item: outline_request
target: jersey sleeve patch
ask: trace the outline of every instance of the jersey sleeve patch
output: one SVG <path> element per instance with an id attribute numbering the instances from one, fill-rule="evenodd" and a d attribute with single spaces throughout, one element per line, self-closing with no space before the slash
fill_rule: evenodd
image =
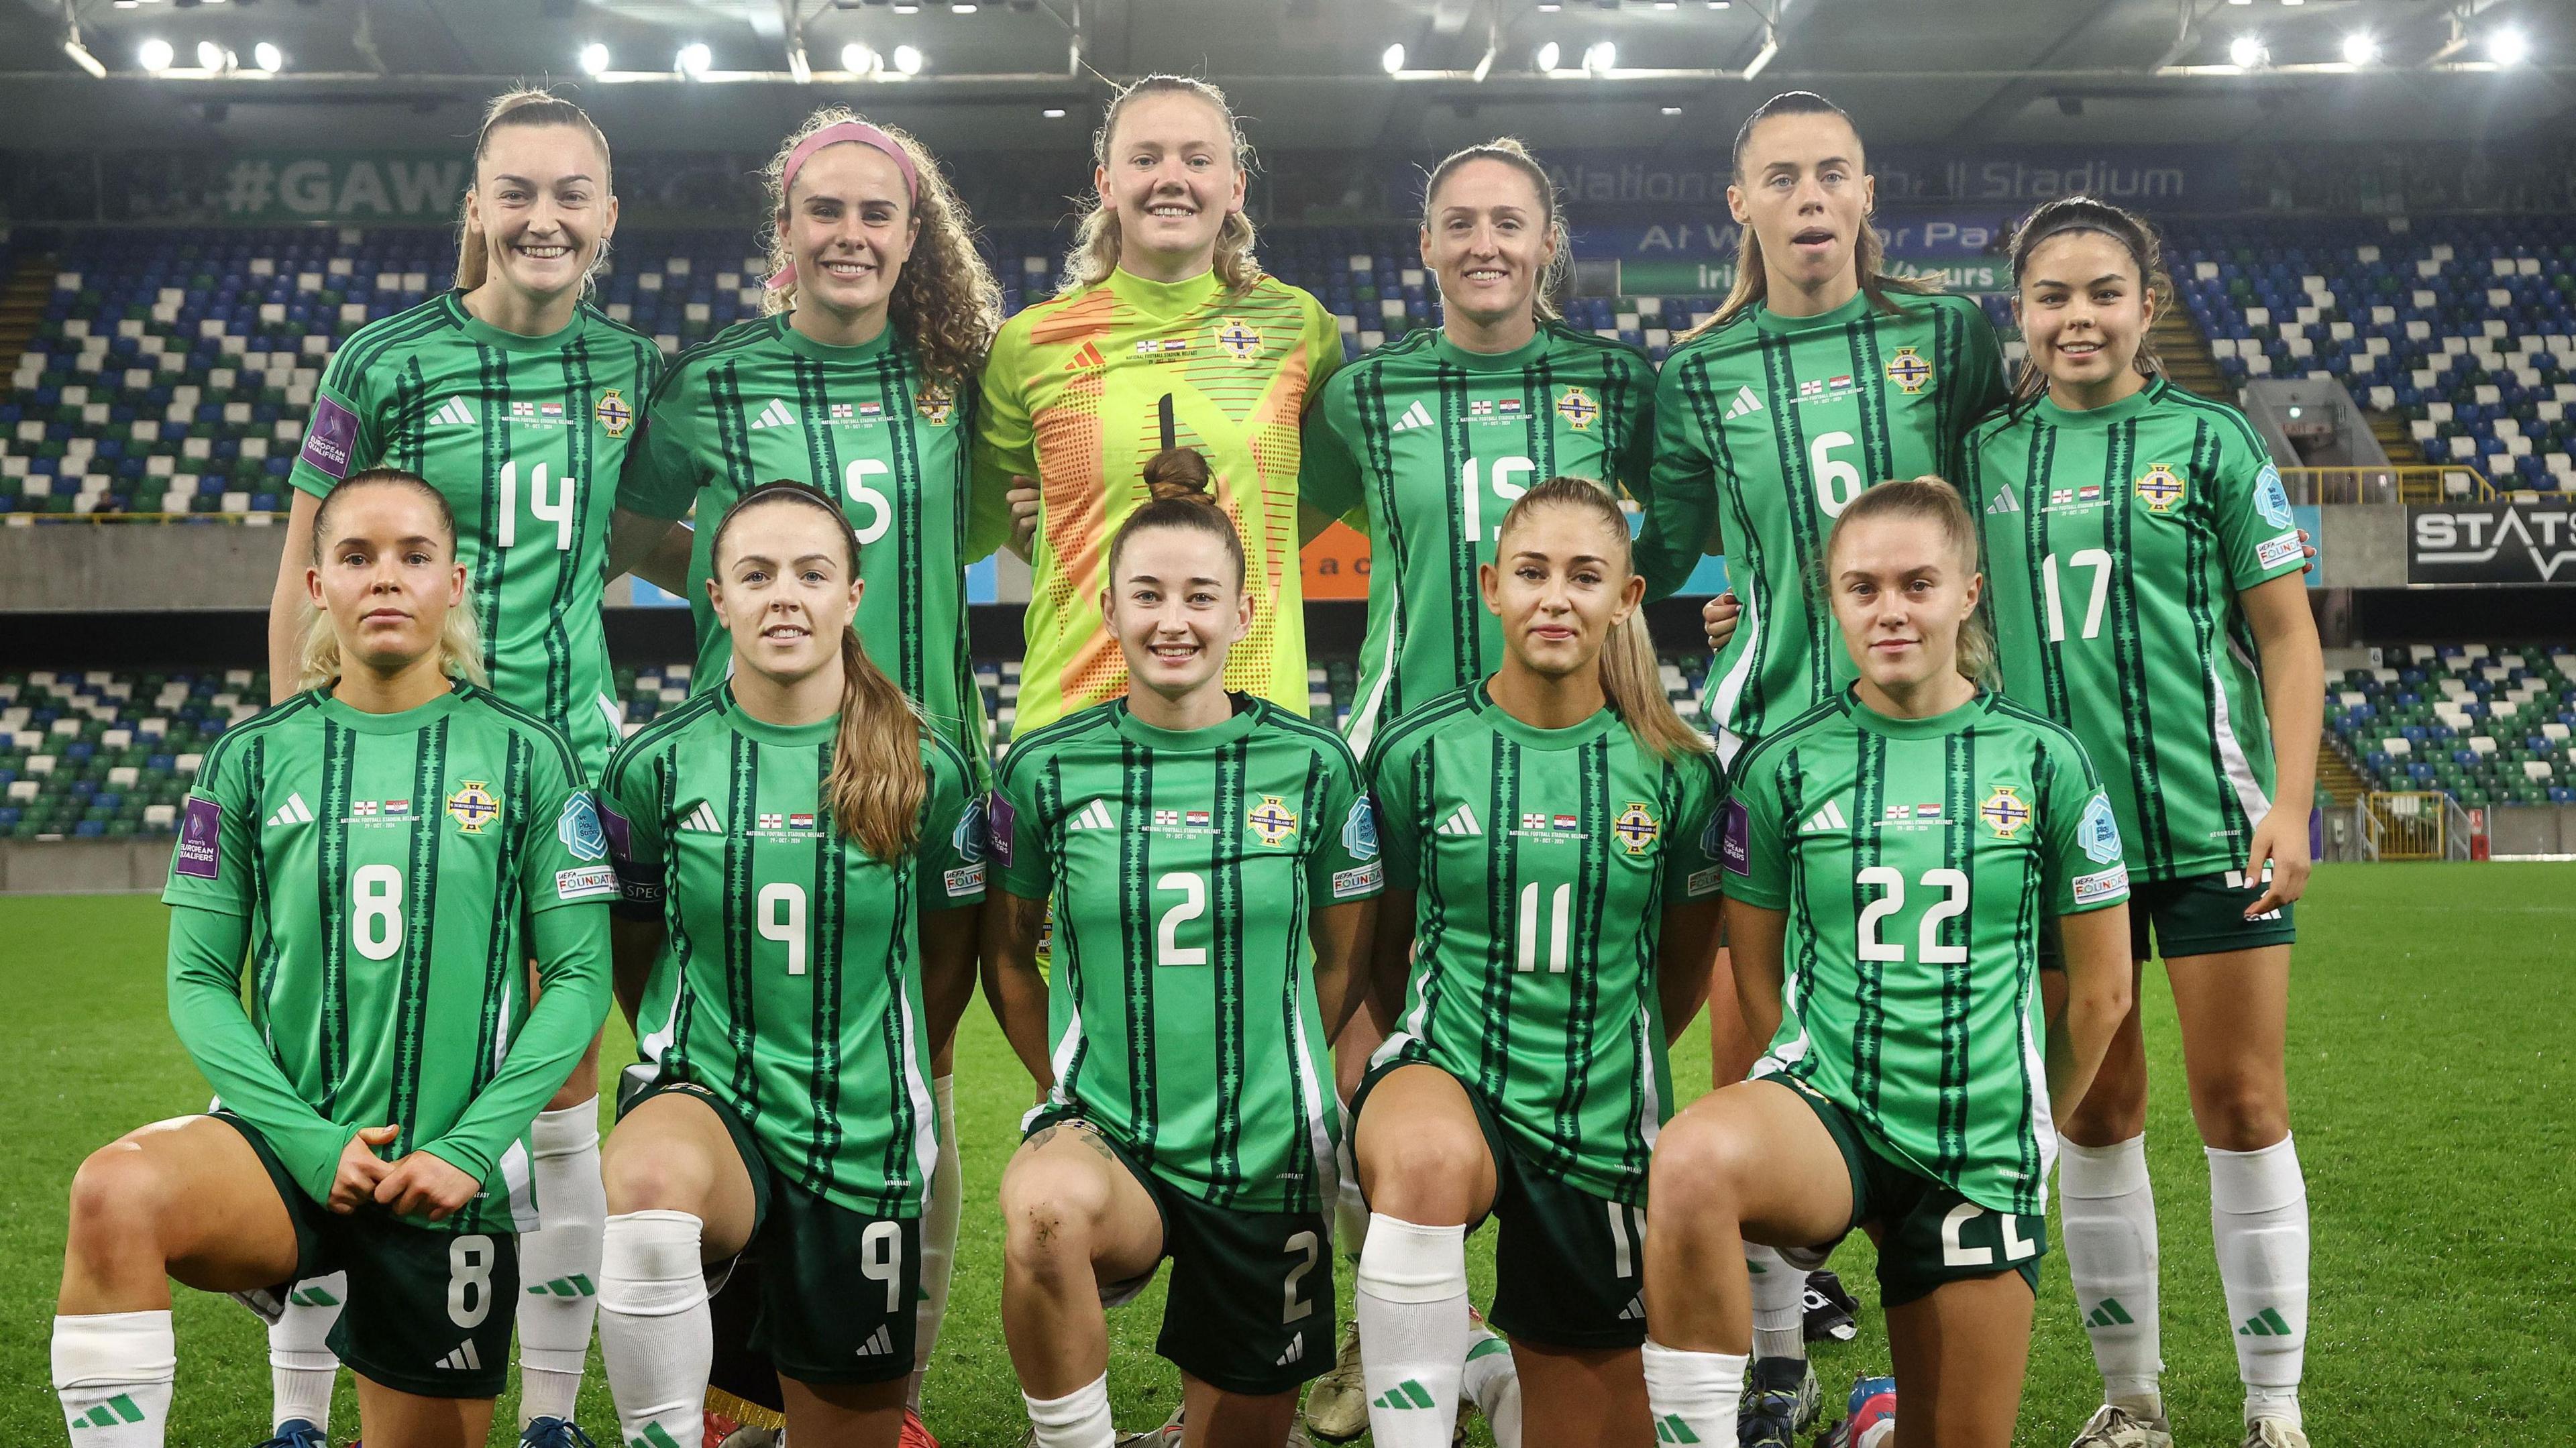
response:
<path id="1" fill-rule="evenodd" d="M 2253 501 L 2260 516 L 2274 528 L 2286 529 L 2292 526 L 2293 517 L 2289 500 L 2277 466 L 2267 461 L 2258 475 L 2253 493 Z"/>
<path id="2" fill-rule="evenodd" d="M 1337 900 L 1360 898 L 1381 893 L 1384 882 L 1384 863 L 1375 860 L 1356 868 L 1335 873 L 1332 879 L 1332 896 Z"/>
<path id="3" fill-rule="evenodd" d="M 2258 543 L 2256 550 L 2257 567 L 2268 570 L 2298 559 L 2303 551 L 2296 533 L 2285 533 Z"/>
<path id="4" fill-rule="evenodd" d="M 1686 878 L 1685 895 L 1690 898 L 1703 898 L 1722 893 L 1722 871 L 1717 866 L 1691 872 Z"/>
<path id="5" fill-rule="evenodd" d="M 221 878 L 222 807 L 215 801 L 192 793 L 185 802 L 179 838 L 175 848 L 173 870 L 178 875 L 209 880 Z"/>
<path id="6" fill-rule="evenodd" d="M 617 899 L 621 893 L 618 877 L 611 867 L 602 864 L 557 871 L 556 884 L 559 899 L 566 902 Z"/>
<path id="7" fill-rule="evenodd" d="M 1719 855 L 1722 866 L 1726 872 L 1750 878 L 1749 817 L 1745 804 L 1741 799 L 1729 799 L 1717 826 L 1721 831 Z"/>
<path id="8" fill-rule="evenodd" d="M 1372 801 L 1365 793 L 1354 800 L 1343 831 L 1344 848 L 1354 860 L 1369 861 L 1376 859 L 1380 852 L 1377 817 Z"/>
<path id="9" fill-rule="evenodd" d="M 326 394 L 317 394 L 301 453 L 302 459 L 335 480 L 344 480 L 350 472 L 359 423 L 355 413 Z"/>
<path id="10" fill-rule="evenodd" d="M 2113 903 L 2128 893 L 2127 875 L 2124 866 L 2115 865 L 2106 870 L 2076 877 L 2071 881 L 2073 902 L 2079 908 Z"/>
<path id="11" fill-rule="evenodd" d="M 951 845 L 956 855 L 965 864 L 980 867 L 987 857 L 988 828 L 987 817 L 988 806 L 985 797 L 976 797 L 967 802 L 952 835 Z M 982 870 L 975 869 L 977 889 L 982 887 Z M 1000 802 L 997 797 L 992 800 L 993 807 L 999 807 Z M 952 887 L 950 894 L 961 893 Z M 951 871 L 952 876 L 961 872 Z"/>
<path id="12" fill-rule="evenodd" d="M 609 840 L 598 811 L 587 791 L 576 790 L 567 800 L 559 816 L 557 827 L 558 838 L 577 861 L 593 862 L 605 859 L 609 851 Z"/>
<path id="13" fill-rule="evenodd" d="M 989 857 L 992 863 L 1006 870 L 1013 868 L 1016 818 L 1016 811 L 1005 797 L 997 791 L 990 795 L 986 813 Z"/>
<path id="14" fill-rule="evenodd" d="M 2112 864 L 2121 860 L 2121 841 L 2116 820 L 2104 794 L 2096 792 L 2090 799 L 2079 822 L 2077 836 L 2080 845 L 2087 857 L 2098 864 Z"/>
<path id="15" fill-rule="evenodd" d="M 980 894 L 986 888 L 986 866 L 980 862 L 945 871 L 943 875 L 943 887 L 948 898 L 957 899 Z"/>

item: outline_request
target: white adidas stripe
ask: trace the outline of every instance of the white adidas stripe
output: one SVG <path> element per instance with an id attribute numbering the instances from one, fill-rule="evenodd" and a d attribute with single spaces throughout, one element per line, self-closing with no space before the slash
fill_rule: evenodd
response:
<path id="1" fill-rule="evenodd" d="M 287 801 L 265 821 L 266 825 L 273 827 L 289 824 L 310 822 L 314 818 L 299 793 L 291 793 Z"/>
<path id="2" fill-rule="evenodd" d="M 682 828 L 689 831 L 721 834 L 725 831 L 723 825 L 712 809 L 711 802 L 701 801 L 697 806 L 684 820 Z"/>
<path id="3" fill-rule="evenodd" d="M 450 397 L 433 413 L 432 422 L 439 425 L 472 425 L 476 420 L 474 414 L 461 398 Z"/>
<path id="4" fill-rule="evenodd" d="M 472 1340 L 468 1339 L 462 1345 L 440 1360 L 437 1366 L 443 1370 L 481 1370 L 479 1355 Z"/>
<path id="5" fill-rule="evenodd" d="M 1435 833 L 1453 837 L 1468 837 L 1482 835 L 1481 827 L 1470 807 L 1462 804 L 1454 814 L 1439 825 Z"/>
<path id="6" fill-rule="evenodd" d="M 1848 822 L 1837 801 L 1828 801 L 1826 806 L 1806 821 L 1803 828 L 1807 830 L 1820 831 L 1848 829 Z"/>
<path id="7" fill-rule="evenodd" d="M 880 1356 L 885 1355 L 891 1351 L 890 1329 L 882 1323 L 869 1338 L 856 1349 L 856 1355 L 861 1357 Z"/>
<path id="8" fill-rule="evenodd" d="M 1765 410 L 1763 404 L 1748 386 L 1740 387 L 1736 398 L 1726 414 L 1730 418 L 1738 418 Z"/>
<path id="9" fill-rule="evenodd" d="M 1404 412 L 1390 430 L 1398 432 L 1432 425 L 1432 419 L 1426 407 L 1417 398 Z"/>
<path id="10" fill-rule="evenodd" d="M 1114 821 L 1104 799 L 1095 799 L 1078 811 L 1068 825 L 1068 829 L 1114 829 Z"/>
<path id="11" fill-rule="evenodd" d="M 751 424 L 753 429 L 761 429 L 796 425 L 797 418 L 781 400 L 773 398 L 766 405 Z"/>

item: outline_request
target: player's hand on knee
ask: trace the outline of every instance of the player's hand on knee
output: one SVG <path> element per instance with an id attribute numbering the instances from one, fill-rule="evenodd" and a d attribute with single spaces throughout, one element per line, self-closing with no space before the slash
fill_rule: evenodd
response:
<path id="1" fill-rule="evenodd" d="M 1010 550 L 1025 561 L 1030 560 L 1039 517 L 1040 495 L 1035 480 L 1015 475 L 1006 496 L 1011 510 Z"/>
<path id="2" fill-rule="evenodd" d="M 379 1183 L 393 1170 L 393 1165 L 376 1155 L 376 1149 L 391 1144 L 399 1134 L 399 1127 L 389 1125 L 358 1130 L 344 1147 L 326 1205 L 333 1212 L 345 1215 L 351 1213 L 362 1203 L 373 1200 Z"/>
<path id="3" fill-rule="evenodd" d="M 1740 600 L 1730 591 L 1711 599 L 1703 608 L 1703 624 L 1708 644 L 1712 652 L 1721 651 L 1737 630 L 1742 610 Z"/>
<path id="4" fill-rule="evenodd" d="M 2305 811 L 2274 807 L 2257 827 L 2251 841 L 2247 873 L 2266 883 L 2261 895 L 2245 912 L 2246 918 L 2253 919 L 2301 899 L 2312 868 Z"/>
<path id="5" fill-rule="evenodd" d="M 376 1187 L 374 1199 L 401 1216 L 426 1215 L 431 1221 L 443 1221 L 474 1199 L 480 1183 L 466 1172 L 432 1153 L 414 1150 L 392 1166 Z"/>

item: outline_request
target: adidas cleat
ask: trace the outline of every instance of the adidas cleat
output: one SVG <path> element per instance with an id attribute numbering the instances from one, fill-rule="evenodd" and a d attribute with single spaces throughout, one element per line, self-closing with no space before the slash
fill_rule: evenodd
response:
<path id="1" fill-rule="evenodd" d="M 1856 1338 L 1857 1302 L 1844 1287 L 1837 1274 L 1829 1270 L 1819 1269 L 1808 1274 L 1803 1304 L 1804 1310 L 1802 1326 L 1806 1340 L 1810 1342 L 1830 1341 L 1849 1342 Z"/>
<path id="2" fill-rule="evenodd" d="M 2289 1420 L 2277 1417 L 2260 1417 L 2248 1426 L 2240 1448 L 2310 1448 L 2309 1440 L 2302 1427 L 2293 1425 Z"/>
<path id="3" fill-rule="evenodd" d="M 1738 1448 L 1793 1448 L 1798 1434 L 1813 1423 L 1820 1411 L 1821 1388 L 1811 1365 L 1805 1358 L 1756 1359 L 1748 1368 L 1748 1379 L 1738 1412 Z"/>
<path id="4" fill-rule="evenodd" d="M 2173 1448 L 2173 1438 L 2167 1422 L 2159 1418 L 2147 1418 L 2117 1404 L 2105 1404 L 2096 1411 L 2073 1440 L 2069 1448 Z"/>
<path id="5" fill-rule="evenodd" d="M 297 1418 L 278 1424 L 274 1436 L 258 1445 L 257 1448 L 329 1448 L 327 1436 L 323 1430 L 308 1420 Z"/>
<path id="6" fill-rule="evenodd" d="M 594 1440 L 573 1421 L 554 1417 L 538 1417 L 531 1420 L 521 1431 L 518 1441 L 520 1448 L 599 1448 Z"/>
<path id="7" fill-rule="evenodd" d="M 1368 1428 L 1367 1403 L 1359 1351 L 1359 1335 L 1356 1321 L 1344 1326 L 1334 1367 L 1313 1382 L 1306 1396 L 1303 1419 L 1306 1428 L 1313 1436 L 1331 1443 L 1346 1443 L 1359 1437 Z"/>

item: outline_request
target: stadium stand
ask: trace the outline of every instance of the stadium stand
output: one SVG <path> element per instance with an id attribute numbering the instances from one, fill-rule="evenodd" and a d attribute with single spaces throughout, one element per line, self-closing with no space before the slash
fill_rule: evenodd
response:
<path id="1" fill-rule="evenodd" d="M 2327 722 L 2330 744 L 2374 789 L 2447 792 L 2466 808 L 2576 802 L 2576 653 L 2498 650 L 2479 644 L 2437 646 L 2421 644 L 2388 652 L 2389 663 L 2377 668 L 2351 668 L 2329 683 Z"/>

